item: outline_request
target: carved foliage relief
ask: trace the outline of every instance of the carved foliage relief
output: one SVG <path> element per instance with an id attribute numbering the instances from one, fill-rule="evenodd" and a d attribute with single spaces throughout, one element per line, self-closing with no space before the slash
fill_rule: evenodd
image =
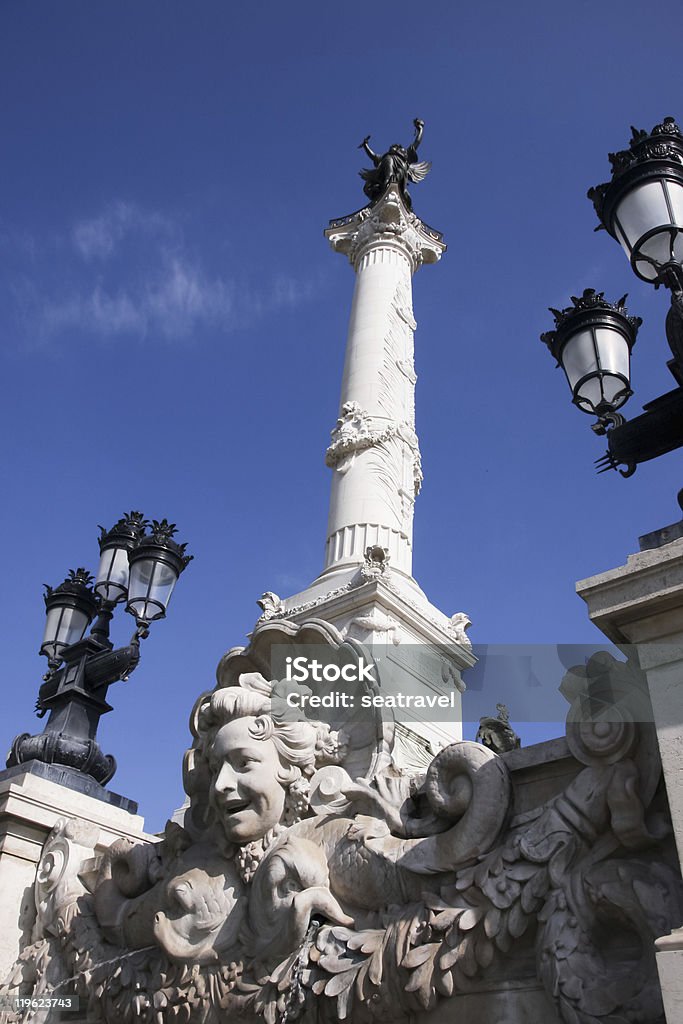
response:
<path id="1" fill-rule="evenodd" d="M 191 804 L 183 826 L 169 824 L 160 844 L 115 843 L 104 855 L 94 855 L 94 837 L 76 823 L 60 822 L 45 846 L 35 886 L 37 917 L 32 944 L 23 951 L 4 992 L 76 991 L 88 1005 L 91 1020 L 110 1024 L 183 1022 L 405 1021 L 471 989 L 491 970 L 505 971 L 520 943 L 535 951 L 536 974 L 565 1024 L 656 1024 L 662 1013 L 652 942 L 682 922 L 680 879 L 666 855 L 668 819 L 652 810 L 659 777 L 655 730 L 645 722 L 646 693 L 639 670 L 602 654 L 567 675 L 561 687 L 570 704 L 566 737 L 578 771 L 561 792 L 530 812 L 517 815 L 506 760 L 480 744 L 462 741 L 442 750 L 421 776 L 404 777 L 391 764 L 391 735 L 381 723 L 296 720 L 288 709 L 285 684 L 268 679 L 268 648 L 314 636 L 343 659 L 357 658 L 363 649 L 322 622 L 301 626 L 272 622 L 257 628 L 249 648 L 230 651 L 219 665 L 219 685 L 196 702 L 184 777 Z"/>

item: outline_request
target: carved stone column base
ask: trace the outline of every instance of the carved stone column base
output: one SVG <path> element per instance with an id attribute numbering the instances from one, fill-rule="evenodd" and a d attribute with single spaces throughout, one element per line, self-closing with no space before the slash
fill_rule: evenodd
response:
<path id="1" fill-rule="evenodd" d="M 325 568 L 322 574 L 342 568 L 351 567 L 357 568 L 362 562 L 367 548 L 375 545 L 385 547 L 389 554 L 392 568 L 411 576 L 412 552 L 410 540 L 406 534 L 375 524 L 362 523 L 349 527 L 342 528 L 328 538 L 326 548 Z"/>

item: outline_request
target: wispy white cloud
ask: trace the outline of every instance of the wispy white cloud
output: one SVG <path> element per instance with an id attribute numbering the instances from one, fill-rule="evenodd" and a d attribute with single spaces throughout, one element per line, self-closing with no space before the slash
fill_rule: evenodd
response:
<path id="1" fill-rule="evenodd" d="M 60 260 L 54 261 L 55 238 L 41 246 L 41 240 L 23 237 L 22 250 L 25 262 L 8 286 L 14 300 L 16 319 L 22 324 L 26 337 L 42 343 L 79 332 L 106 340 L 126 335 L 172 341 L 187 339 L 209 328 L 231 331 L 279 310 L 295 308 L 312 297 L 316 283 L 281 274 L 253 288 L 236 276 L 212 275 L 185 242 L 181 224 L 169 217 L 123 201 L 111 204 L 95 217 L 79 220 L 59 238 Z"/>
<path id="2" fill-rule="evenodd" d="M 166 254 L 164 258 L 164 271 L 157 281 L 148 284 L 141 299 L 141 307 L 152 323 L 157 323 L 165 337 L 178 337 L 188 334 L 195 324 L 203 323 L 209 325 L 229 322 L 229 318 L 235 313 L 235 286 L 222 279 L 207 277 L 200 268 L 177 254 L 172 255 Z"/>
<path id="3" fill-rule="evenodd" d="M 251 320 L 284 308 L 294 308 L 312 295 L 312 285 L 280 277 L 257 291 L 239 287 L 236 282 L 208 276 L 198 265 L 179 254 L 163 259 L 163 265 L 152 275 L 134 285 L 129 285 L 110 293 L 100 281 L 88 291 L 75 290 L 65 295 L 43 299 L 37 312 L 38 336 L 46 339 L 74 329 L 107 338 L 123 334 L 144 337 L 156 336 L 168 340 L 183 339 L 204 328 L 217 327 L 227 331 L 242 327 Z"/>
<path id="4" fill-rule="evenodd" d="M 107 294 L 100 286 L 96 286 L 89 294 L 80 294 L 76 292 L 60 300 L 46 300 L 39 312 L 37 323 L 40 337 L 52 337 L 74 328 L 86 329 L 105 337 L 125 333 L 143 333 L 146 325 L 145 320 L 136 304 L 125 293 L 113 296 Z"/>
<path id="5" fill-rule="evenodd" d="M 111 204 L 95 218 L 81 220 L 74 225 L 71 231 L 71 239 L 76 250 L 85 260 L 104 259 L 110 256 L 126 236 L 134 233 L 152 236 L 174 235 L 176 231 L 176 225 L 169 219 L 156 212 L 143 210 L 139 205 L 123 201 L 118 201 Z"/>

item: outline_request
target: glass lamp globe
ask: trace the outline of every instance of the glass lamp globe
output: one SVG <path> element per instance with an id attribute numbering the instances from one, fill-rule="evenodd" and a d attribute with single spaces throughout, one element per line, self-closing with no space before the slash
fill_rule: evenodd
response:
<path id="1" fill-rule="evenodd" d="M 56 588 L 46 587 L 45 602 L 47 615 L 43 640 L 39 652 L 48 658 L 51 664 L 59 663 L 65 648 L 81 640 L 94 616 L 98 608 L 98 599 L 90 588 L 92 577 L 83 567 L 71 571 L 65 581 Z"/>
<path id="2" fill-rule="evenodd" d="M 164 617 L 174 588 L 180 574 L 193 557 L 185 555 L 186 544 L 179 544 L 172 539 L 176 531 L 175 524 L 169 524 L 165 519 L 160 522 L 153 521 L 151 534 L 143 536 L 136 548 L 129 552 L 130 574 L 126 609 L 140 623 L 148 623 Z"/>
<path id="3" fill-rule="evenodd" d="M 108 531 L 100 526 L 100 560 L 94 588 L 95 592 L 105 601 L 115 603 L 126 597 L 128 591 L 129 575 L 129 553 L 138 543 L 147 525 L 142 513 L 133 511 L 126 514 Z"/>
<path id="4" fill-rule="evenodd" d="M 630 356 L 641 320 L 628 315 L 625 305 L 626 295 L 616 303 L 606 301 L 603 294 L 587 288 L 579 298 L 571 296 L 572 305 L 562 310 L 550 309 L 555 318 L 555 330 L 542 334 L 541 339 L 547 345 L 557 364 L 563 368 L 572 394 L 572 401 L 582 411 L 599 417 L 615 411 L 623 405 L 632 393 L 630 386 Z"/>

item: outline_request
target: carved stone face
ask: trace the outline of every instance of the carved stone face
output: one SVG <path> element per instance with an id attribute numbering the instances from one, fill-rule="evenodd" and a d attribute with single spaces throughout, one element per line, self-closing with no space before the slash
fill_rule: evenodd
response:
<path id="1" fill-rule="evenodd" d="M 255 721 L 254 716 L 234 720 L 219 729 L 209 751 L 209 765 L 212 777 L 209 801 L 215 809 L 227 838 L 234 843 L 245 844 L 261 838 L 282 819 L 285 801 L 285 787 L 276 779 L 283 769 L 277 750 L 271 739 L 255 739 L 248 731 Z"/>

